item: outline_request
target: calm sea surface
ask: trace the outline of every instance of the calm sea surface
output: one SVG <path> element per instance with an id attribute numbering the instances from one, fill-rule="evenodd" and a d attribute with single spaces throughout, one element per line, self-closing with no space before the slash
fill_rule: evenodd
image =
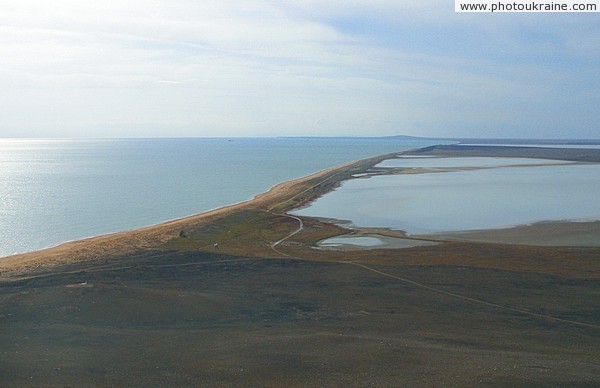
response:
<path id="1" fill-rule="evenodd" d="M 344 182 L 341 187 L 317 200 L 309 207 L 293 212 L 300 215 L 317 216 L 352 221 L 355 225 L 365 227 L 385 227 L 407 231 L 413 234 L 496 228 L 547 220 L 599 220 L 600 214 L 600 164 L 541 166 L 523 166 L 534 163 L 548 163 L 553 161 L 515 158 L 402 158 L 384 161 L 379 167 L 482 167 L 516 165 L 521 166 L 463 171 L 375 176 L 367 179 L 355 179 Z"/>
<path id="2" fill-rule="evenodd" d="M 196 138 L 188 139 L 55 140 L 30 140 L 0 139 L 0 257 L 20 252 L 35 250 L 72 240 L 145 226 L 209 210 L 218 207 L 246 200 L 280 182 L 304 176 L 322 169 L 365 157 L 426 146 L 434 142 L 382 139 L 272 138 L 249 138 L 239 139 Z"/>

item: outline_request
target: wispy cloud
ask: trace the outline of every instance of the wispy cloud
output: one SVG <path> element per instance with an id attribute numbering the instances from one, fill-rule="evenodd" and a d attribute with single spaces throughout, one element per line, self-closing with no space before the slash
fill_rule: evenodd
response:
<path id="1" fill-rule="evenodd" d="M 0 119 L 0 136 L 75 136 L 87 131 L 92 136 L 102 136 L 165 135 L 396 134 L 482 136 L 594 136 L 600 116 L 597 110 L 600 31 L 595 14 L 506 15 L 458 14 L 438 1 L 283 0 L 231 1 L 210 2 L 185 0 L 57 1 L 5 0 L 0 18 L 0 103 L 9 112 Z"/>

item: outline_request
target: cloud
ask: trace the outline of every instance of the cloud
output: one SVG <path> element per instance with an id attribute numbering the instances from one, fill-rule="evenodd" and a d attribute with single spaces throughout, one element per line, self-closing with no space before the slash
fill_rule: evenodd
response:
<path id="1" fill-rule="evenodd" d="M 593 105 L 598 96 L 598 55 L 599 27 L 589 15 L 488 15 L 458 14 L 436 1 L 341 1 L 283 0 L 198 2 L 189 0 L 103 1 L 55 1 L 5 0 L 0 18 L 0 102 L 11 112 L 0 121 L 0 136 L 78 136 L 85 127 L 92 136 L 133 136 L 147 130 L 146 136 L 158 135 L 349 134 L 478 135 L 523 134 L 533 137 L 555 136 L 570 116 L 578 115 L 571 130 L 578 136 L 593 136 L 591 124 L 600 118 Z"/>

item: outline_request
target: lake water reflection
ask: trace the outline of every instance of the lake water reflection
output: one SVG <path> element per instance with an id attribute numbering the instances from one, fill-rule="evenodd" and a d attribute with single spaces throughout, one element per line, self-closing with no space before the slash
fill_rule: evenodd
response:
<path id="1" fill-rule="evenodd" d="M 573 163 L 568 161 L 526 158 L 492 157 L 450 157 L 446 158 L 438 157 L 402 157 L 395 159 L 387 159 L 374 167 L 391 167 L 395 168 L 399 167 L 422 168 L 444 168 L 467 167 L 488 167 L 503 166 L 526 165 L 536 165 L 549 163 L 556 164 L 568 164 Z"/>
<path id="2" fill-rule="evenodd" d="M 341 187 L 314 202 L 311 206 L 294 212 L 299 215 L 332 218 L 352 221 L 355 225 L 365 227 L 385 227 L 403 230 L 413 234 L 497 228 L 546 220 L 600 220 L 600 164 L 568 164 L 556 166 L 510 167 L 463 171 L 374 176 L 366 179 L 355 179 L 344 182 Z M 491 165 L 523 164 L 521 159 L 499 158 L 432 158 L 408 159 L 413 167 L 461 167 L 454 159 L 471 159 L 469 166 L 476 162 Z M 397 159 L 386 163 L 390 167 L 398 165 Z M 530 159 L 542 164 L 549 161 Z M 450 166 L 444 164 L 445 160 Z"/>

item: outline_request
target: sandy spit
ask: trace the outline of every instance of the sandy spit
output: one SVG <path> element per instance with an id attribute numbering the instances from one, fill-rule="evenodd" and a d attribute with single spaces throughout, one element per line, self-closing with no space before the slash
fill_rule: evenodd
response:
<path id="1" fill-rule="evenodd" d="M 64 243 L 50 248 L 0 258 L 0 279 L 8 274 L 12 276 L 31 271 L 63 264 L 84 261 L 105 259 L 116 256 L 126 255 L 138 250 L 157 246 L 177 236 L 180 231 L 202 223 L 210 222 L 245 209 L 260 208 L 267 210 L 286 203 L 307 188 L 307 182 L 344 171 L 358 163 L 368 163 L 374 159 L 375 163 L 390 155 L 383 155 L 377 157 L 355 161 L 323 170 L 301 178 L 277 184 L 264 193 L 256 195 L 253 199 L 222 207 L 198 214 L 168 221 L 159 224 L 128 231 L 117 232 Z"/>

